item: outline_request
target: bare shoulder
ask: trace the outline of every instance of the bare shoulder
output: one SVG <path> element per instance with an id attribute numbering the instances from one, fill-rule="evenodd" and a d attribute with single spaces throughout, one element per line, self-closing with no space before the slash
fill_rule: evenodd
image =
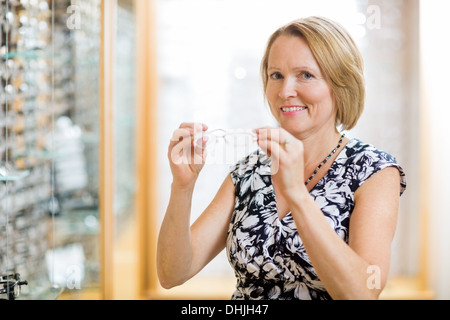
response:
<path id="1" fill-rule="evenodd" d="M 399 169 L 395 166 L 391 166 L 383 169 L 374 174 L 359 188 L 355 191 L 355 203 L 366 198 L 373 199 L 377 195 L 381 195 L 385 196 L 390 193 L 394 198 L 400 198 L 401 182 L 401 177 Z"/>

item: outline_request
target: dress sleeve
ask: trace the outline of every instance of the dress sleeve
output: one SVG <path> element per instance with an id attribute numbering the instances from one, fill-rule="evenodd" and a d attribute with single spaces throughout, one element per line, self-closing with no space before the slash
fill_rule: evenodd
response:
<path id="1" fill-rule="evenodd" d="M 390 154 L 383 151 L 372 148 L 367 148 L 356 160 L 355 164 L 359 169 L 356 173 L 356 179 L 359 183 L 359 187 L 372 176 L 376 173 L 386 168 L 390 167 L 394 167 L 398 169 L 400 174 L 400 197 L 406 189 L 406 175 L 404 170 L 398 163 L 394 156 Z"/>

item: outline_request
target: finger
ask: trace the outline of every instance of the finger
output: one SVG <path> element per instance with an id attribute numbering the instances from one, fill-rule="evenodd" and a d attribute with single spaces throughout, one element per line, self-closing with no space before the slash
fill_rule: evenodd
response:
<path id="1" fill-rule="evenodd" d="M 270 140 L 279 141 L 280 133 L 280 128 L 264 127 L 256 130 L 257 136 L 259 140 Z"/>
<path id="2" fill-rule="evenodd" d="M 272 158 L 277 157 L 275 158 L 280 158 L 280 153 L 283 151 L 279 143 L 276 141 L 268 139 L 263 139 L 265 140 L 259 140 L 258 144 L 262 150 Z"/>
<path id="3" fill-rule="evenodd" d="M 169 155 L 172 161 L 176 164 L 201 164 L 203 160 L 206 156 L 205 153 L 207 145 L 208 137 L 204 137 L 201 139 L 199 139 L 200 143 L 193 143 L 192 136 L 182 138 L 179 142 L 176 142 L 173 146 L 169 147 Z"/>
<path id="4" fill-rule="evenodd" d="M 280 158 L 282 155 L 283 157 L 281 148 L 282 149 L 278 143 L 278 142 L 270 140 L 261 140 L 259 143 L 260 148 L 270 157 L 271 161 L 271 173 L 274 175 L 278 172 L 280 164 Z"/>
<path id="5" fill-rule="evenodd" d="M 269 131 L 261 131 L 260 139 L 263 140 L 263 139 L 267 139 L 278 143 L 284 150 L 288 151 L 289 149 L 288 145 L 298 140 L 289 133 L 283 129 L 273 129 Z"/>
<path id="6" fill-rule="evenodd" d="M 207 130 L 208 128 L 207 126 L 203 124 L 187 123 L 182 123 L 179 128 L 174 131 L 170 140 L 170 143 L 169 147 L 172 147 L 177 143 L 185 139 L 190 138 L 191 138 L 192 142 L 196 132 L 201 132 Z"/>
<path id="7" fill-rule="evenodd" d="M 195 146 L 193 152 L 194 152 L 193 157 L 193 164 L 196 165 L 200 165 L 205 163 L 206 159 L 206 149 L 202 146 Z"/>
<path id="8" fill-rule="evenodd" d="M 198 138 L 194 137 L 194 147 L 200 146 L 198 147 L 206 148 L 208 143 L 209 137 L 207 136 L 199 136 Z"/>
<path id="9" fill-rule="evenodd" d="M 179 128 L 174 131 L 170 140 L 172 142 L 173 142 L 177 143 L 186 138 L 191 137 L 191 132 L 189 129 L 185 128 Z"/>
<path id="10" fill-rule="evenodd" d="M 208 130 L 208 126 L 206 124 L 200 123 L 189 123 L 185 122 L 181 124 L 179 128 L 186 129 L 190 131 L 193 134 L 197 132 L 200 132 Z"/>
<path id="11" fill-rule="evenodd" d="M 179 128 L 175 131 L 171 139 L 171 142 L 177 142 L 189 137 L 191 138 L 193 145 L 197 139 L 197 134 L 199 138 L 203 136 L 202 132 L 205 132 L 208 128 L 209 127 L 205 124 L 199 123 L 182 123 Z"/>
<path id="12" fill-rule="evenodd" d="M 188 163 L 188 159 L 190 156 L 192 147 L 192 143 L 189 135 L 189 138 L 183 138 L 179 141 L 171 143 L 169 147 L 169 156 L 171 161 L 176 164 L 182 164 L 182 163 L 186 164 Z"/>
<path id="13" fill-rule="evenodd" d="M 201 127 L 206 129 L 207 131 L 208 127 L 206 124 L 198 122 L 184 122 L 182 123 L 181 123 L 179 127 L 182 128 L 198 126 L 202 126 Z"/>
<path id="14" fill-rule="evenodd" d="M 257 128 L 253 130 L 253 132 L 258 133 L 261 131 L 265 130 L 269 130 L 276 129 L 276 128 L 268 126 L 264 126 L 264 127 Z"/>
<path id="15" fill-rule="evenodd" d="M 182 123 L 179 128 L 177 128 L 174 132 L 171 140 L 176 141 L 178 141 L 180 137 L 186 137 L 190 135 L 194 135 L 196 132 L 200 132 L 208 130 L 208 126 L 204 124 L 196 123 Z"/>

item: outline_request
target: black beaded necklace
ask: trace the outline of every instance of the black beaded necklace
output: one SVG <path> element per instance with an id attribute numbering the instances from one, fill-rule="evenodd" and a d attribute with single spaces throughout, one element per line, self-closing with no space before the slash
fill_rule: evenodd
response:
<path id="1" fill-rule="evenodd" d="M 340 147 L 342 143 L 345 136 L 343 133 L 338 144 L 331 152 L 319 165 L 305 183 L 305 186 L 311 181 L 323 165 L 327 162 L 329 158 L 331 158 L 333 154 L 335 154 Z"/>

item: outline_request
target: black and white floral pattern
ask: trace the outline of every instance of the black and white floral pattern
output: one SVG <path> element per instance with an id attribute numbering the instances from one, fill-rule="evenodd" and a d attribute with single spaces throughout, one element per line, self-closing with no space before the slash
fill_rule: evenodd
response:
<path id="1" fill-rule="evenodd" d="M 280 220 L 278 216 L 275 196 L 271 179 L 270 158 L 260 150 L 256 150 L 231 168 L 231 176 L 236 188 L 236 198 L 235 207 L 229 227 L 226 247 L 228 259 L 235 271 L 237 283 L 232 299 L 327 299 L 331 298 L 316 274 L 300 238 L 293 218 L 290 213 Z M 406 189 L 405 171 L 397 164 L 395 157 L 353 138 L 343 149 L 327 173 L 313 188 L 310 193 L 328 221 L 338 235 L 348 243 L 348 232 L 350 216 L 354 207 L 354 192 L 375 173 L 387 167 L 397 167 L 401 175 L 401 194 Z"/>

